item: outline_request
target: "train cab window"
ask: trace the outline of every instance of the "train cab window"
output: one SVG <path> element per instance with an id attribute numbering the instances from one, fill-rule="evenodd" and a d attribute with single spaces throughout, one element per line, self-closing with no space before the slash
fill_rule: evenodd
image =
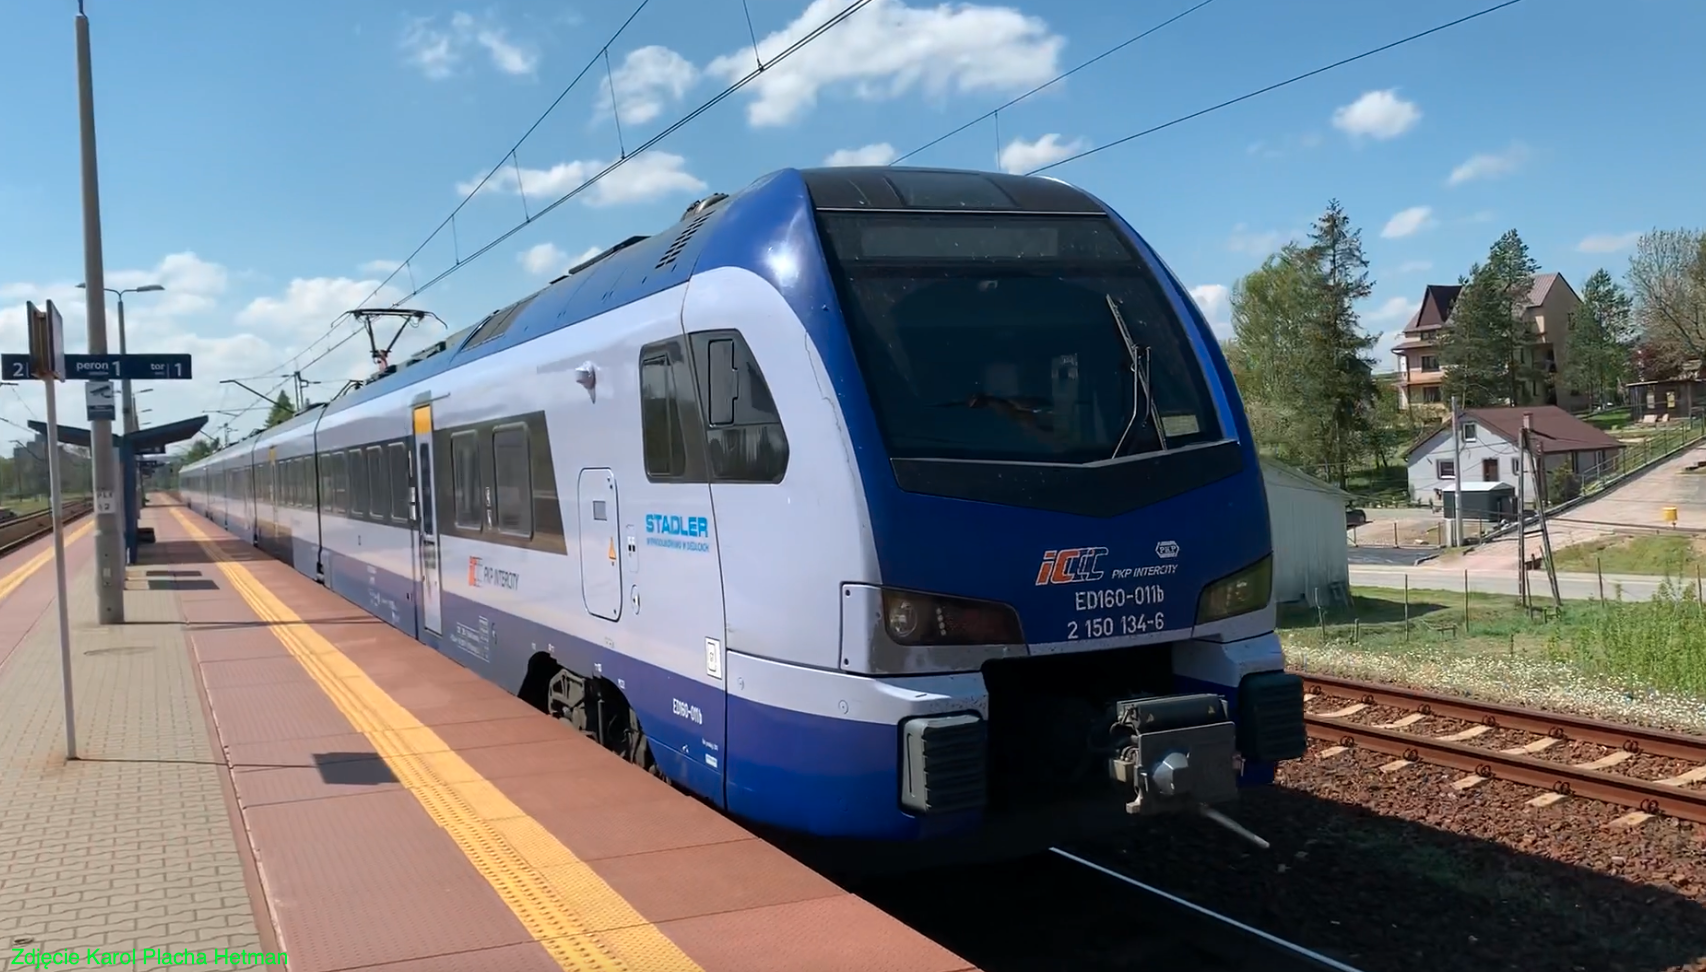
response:
<path id="1" fill-rule="evenodd" d="M 389 480 L 391 500 L 390 507 L 390 516 L 393 521 L 406 524 L 410 519 L 409 500 L 409 487 L 410 483 L 408 447 L 403 443 L 391 443 L 388 447 L 390 469 Z"/>
<path id="2" fill-rule="evenodd" d="M 520 537 L 531 537 L 533 532 L 532 517 L 532 492 L 528 430 L 525 424 L 497 427 L 492 434 L 494 473 L 495 526 L 501 533 Z"/>
<path id="3" fill-rule="evenodd" d="M 377 521 L 385 519 L 389 511 L 390 492 L 382 447 L 370 446 L 365 449 L 365 463 L 367 470 L 368 500 L 368 512 L 371 518 Z"/>
<path id="4" fill-rule="evenodd" d="M 695 380 L 681 339 L 671 339 L 642 347 L 639 357 L 643 457 L 648 480 L 655 482 L 705 482 L 703 424 L 694 392 Z"/>
<path id="5" fill-rule="evenodd" d="M 742 335 L 734 329 L 691 333 L 695 378 L 699 400 L 704 404 L 706 455 L 711 483 L 778 483 L 784 478 L 789 456 L 787 439 L 778 411 L 758 362 Z"/>
<path id="6" fill-rule="evenodd" d="M 350 485 L 349 502 L 349 511 L 352 516 L 361 517 L 366 516 L 368 491 L 367 484 L 367 471 L 362 451 L 358 449 L 347 450 L 347 465 Z"/>
<path id="7" fill-rule="evenodd" d="M 476 531 L 482 529 L 484 505 L 481 489 L 481 479 L 478 463 L 477 435 L 474 431 L 454 433 L 451 438 L 451 469 L 454 505 L 454 523 L 457 528 Z"/>

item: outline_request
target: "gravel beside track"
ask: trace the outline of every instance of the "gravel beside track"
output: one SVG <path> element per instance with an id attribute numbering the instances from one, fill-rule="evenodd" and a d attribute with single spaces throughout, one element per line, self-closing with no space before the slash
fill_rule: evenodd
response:
<path id="1" fill-rule="evenodd" d="M 1607 826 L 1627 810 L 1576 798 L 1538 809 L 1526 806 L 1536 790 L 1495 780 L 1462 792 L 1451 788 L 1462 772 L 1414 764 L 1395 774 L 1378 771 L 1392 757 L 1355 750 L 1322 760 L 1323 744 L 1313 742 L 1305 758 L 1283 766 L 1276 788 L 1246 794 L 1228 814 L 1273 845 L 1263 851 L 1204 819 L 1146 821 L 1133 839 L 1082 851 L 1144 881 L 1369 972 L 1471 972 L 1557 970 L 1592 972 L 1706 972 L 1706 828 L 1659 818 L 1623 831 Z"/>

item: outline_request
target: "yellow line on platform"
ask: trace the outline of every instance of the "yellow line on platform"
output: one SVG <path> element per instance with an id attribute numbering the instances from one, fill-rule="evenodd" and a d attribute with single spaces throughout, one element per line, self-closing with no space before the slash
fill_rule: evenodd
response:
<path id="1" fill-rule="evenodd" d="M 38 553 L 23 564 L 0 579 L 0 599 L 8 596 L 44 566 L 52 562 L 54 555 L 54 549 L 50 542 L 46 549 Z M 92 530 L 95 525 L 91 516 L 91 520 L 80 525 L 67 534 L 65 544 L 67 548 Z M 51 533 L 45 536 L 51 538 Z"/>
<path id="2" fill-rule="evenodd" d="M 563 969 L 581 972 L 701 972 L 697 964 L 559 840 L 527 814 L 380 687 L 334 645 L 262 585 L 246 567 L 222 555 L 210 534 L 181 511 L 173 508 L 173 514 L 210 557 L 237 592 L 309 674 L 355 729 L 365 735 L 405 788 L 452 839 L 529 932 Z"/>

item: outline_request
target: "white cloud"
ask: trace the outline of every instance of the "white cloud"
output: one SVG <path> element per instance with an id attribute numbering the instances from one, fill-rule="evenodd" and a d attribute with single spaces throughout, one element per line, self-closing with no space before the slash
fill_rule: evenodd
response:
<path id="1" fill-rule="evenodd" d="M 812 108 L 825 88 L 843 88 L 867 100 L 899 97 L 916 88 L 933 97 L 958 92 L 1021 89 L 1043 82 L 1058 73 L 1057 60 L 1066 41 L 1039 18 L 1025 16 L 1012 8 L 966 4 L 913 8 L 898 0 L 876 0 L 831 29 L 805 56 L 792 57 L 768 68 L 749 85 L 748 121 L 755 126 L 776 126 L 796 121 Z M 758 41 L 757 55 L 767 63 L 780 52 L 827 22 L 844 6 L 843 0 L 814 0 L 792 23 Z M 745 47 L 707 64 L 706 73 L 731 82 L 750 73 L 757 65 L 752 47 Z"/>
<path id="2" fill-rule="evenodd" d="M 1377 308 L 1362 315 L 1365 321 L 1374 323 L 1407 322 L 1409 318 L 1420 307 L 1420 302 L 1411 298 L 1396 296 L 1383 301 Z"/>
<path id="3" fill-rule="evenodd" d="M 836 150 L 826 157 L 823 164 L 831 167 L 848 166 L 881 166 L 890 164 L 897 158 L 898 152 L 887 142 L 866 145 L 858 148 Z"/>
<path id="4" fill-rule="evenodd" d="M 605 176 L 584 195 L 588 205 L 599 206 L 652 201 L 674 193 L 703 191 L 707 184 L 683 169 L 686 160 L 681 156 L 655 150 L 634 157 Z M 480 187 L 480 193 L 521 191 L 532 202 L 551 201 L 580 186 L 606 168 L 608 163 L 595 160 L 579 160 L 557 164 L 547 170 L 503 167 Z M 465 196 L 476 189 L 477 178 L 457 185 L 457 194 Z"/>
<path id="5" fill-rule="evenodd" d="M 1577 252 L 1601 254 L 1616 252 L 1633 246 L 1639 239 L 1641 235 L 1639 231 L 1619 234 L 1592 234 L 1581 240 L 1576 247 Z"/>
<path id="6" fill-rule="evenodd" d="M 557 276 L 603 252 L 604 247 L 594 246 L 571 258 L 563 251 L 550 242 L 545 242 L 534 246 L 518 254 L 518 259 L 529 273 L 537 275 Z"/>
<path id="7" fill-rule="evenodd" d="M 1228 250 L 1264 258 L 1273 253 L 1286 243 L 1298 236 L 1296 232 L 1288 233 L 1277 231 L 1252 231 L 1243 223 L 1236 224 L 1228 241 Z"/>
<path id="8" fill-rule="evenodd" d="M 1432 269 L 1433 265 L 1431 261 L 1423 260 L 1409 260 L 1402 263 L 1398 266 L 1395 272 L 1401 274 L 1424 272 Z"/>
<path id="9" fill-rule="evenodd" d="M 620 67 L 600 84 L 601 94 L 594 117 L 605 117 L 610 114 L 612 79 L 619 122 L 641 124 L 657 118 L 667 103 L 680 100 L 699 79 L 698 69 L 679 53 L 661 45 L 652 45 L 629 52 Z"/>
<path id="10" fill-rule="evenodd" d="M 401 268 L 404 264 L 400 261 L 380 258 L 368 261 L 360 265 L 358 269 L 364 273 L 389 274 Z"/>
<path id="11" fill-rule="evenodd" d="M 1500 153 L 1477 153 L 1453 169 L 1448 179 L 1448 185 L 1455 186 L 1468 181 L 1501 177 L 1517 170 L 1529 157 L 1529 150 L 1523 143 L 1516 142 Z"/>
<path id="12" fill-rule="evenodd" d="M 551 242 L 542 242 L 518 254 L 518 260 L 530 274 L 541 275 L 548 273 L 559 267 L 567 266 L 562 262 L 567 255 Z"/>
<path id="13" fill-rule="evenodd" d="M 1204 316 L 1210 323 L 1212 329 L 1217 336 L 1223 339 L 1230 336 L 1232 332 L 1229 316 L 1230 312 L 1230 289 L 1224 284 L 1207 284 L 1190 288 L 1190 293 Z"/>
<path id="14" fill-rule="evenodd" d="M 1354 102 L 1336 109 L 1331 120 L 1335 127 L 1354 137 L 1364 136 L 1382 140 L 1394 138 L 1413 128 L 1421 119 L 1421 112 L 1414 102 L 1406 101 L 1398 97 L 1395 89 L 1368 91 Z"/>
<path id="15" fill-rule="evenodd" d="M 1081 138 L 1065 144 L 1059 142 L 1061 135 L 1050 133 L 1030 142 L 1018 137 L 1003 147 L 998 157 L 1001 169 L 1010 173 L 1021 174 L 1058 161 L 1083 150 L 1089 144 Z"/>
<path id="16" fill-rule="evenodd" d="M 510 75 L 531 75 L 536 70 L 539 58 L 536 52 L 510 41 L 504 29 L 489 21 L 482 21 L 464 12 L 455 12 L 445 27 L 438 27 L 436 18 L 423 18 L 412 21 L 405 29 L 400 44 L 406 61 L 434 80 L 450 77 L 472 47 L 485 49 L 495 69 Z"/>
<path id="17" fill-rule="evenodd" d="M 355 280 L 344 277 L 317 277 L 292 279 L 281 297 L 256 297 L 235 316 L 239 325 L 264 330 L 279 337 L 312 339 L 320 336 L 345 312 L 361 306 L 385 306 L 399 299 L 402 293 L 387 285 L 374 295 L 378 280 Z"/>
<path id="18" fill-rule="evenodd" d="M 1417 206 L 1402 210 L 1390 218 L 1383 228 L 1380 235 L 1384 238 L 1394 239 L 1407 237 L 1433 225 L 1432 209 L 1426 206 Z"/>

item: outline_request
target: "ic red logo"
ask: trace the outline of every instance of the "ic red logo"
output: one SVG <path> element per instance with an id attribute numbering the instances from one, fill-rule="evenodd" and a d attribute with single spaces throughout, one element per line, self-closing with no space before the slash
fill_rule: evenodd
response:
<path id="1" fill-rule="evenodd" d="M 1098 567 L 1098 561 L 1109 552 L 1106 547 L 1087 547 L 1045 551 L 1035 582 L 1036 586 L 1073 584 L 1099 580 L 1105 575 Z"/>

